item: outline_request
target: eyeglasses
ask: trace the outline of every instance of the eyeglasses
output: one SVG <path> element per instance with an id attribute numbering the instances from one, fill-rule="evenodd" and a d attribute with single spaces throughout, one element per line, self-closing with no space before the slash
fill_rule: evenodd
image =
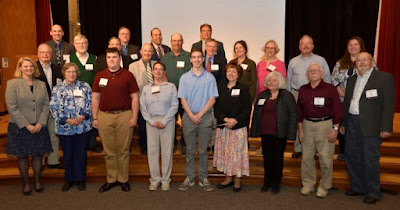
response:
<path id="1" fill-rule="evenodd" d="M 321 71 L 318 69 L 312 69 L 307 71 L 309 73 L 316 73 Z"/>
<path id="2" fill-rule="evenodd" d="M 39 54 L 51 54 L 51 52 L 47 51 L 39 51 Z"/>
<path id="3" fill-rule="evenodd" d="M 356 62 L 366 62 L 370 60 L 370 58 L 365 58 L 361 59 L 357 59 Z"/>
<path id="4" fill-rule="evenodd" d="M 65 71 L 65 74 L 77 74 L 77 71 Z"/>

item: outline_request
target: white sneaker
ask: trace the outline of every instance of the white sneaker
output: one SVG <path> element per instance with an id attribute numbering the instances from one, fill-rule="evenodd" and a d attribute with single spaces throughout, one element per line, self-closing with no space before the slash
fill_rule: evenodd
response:
<path id="1" fill-rule="evenodd" d="M 194 181 L 190 181 L 189 178 L 186 178 L 184 181 L 178 188 L 180 191 L 184 191 L 195 185 L 195 182 Z"/>
<path id="2" fill-rule="evenodd" d="M 315 188 L 302 187 L 300 193 L 302 194 L 300 195 L 306 196 L 311 195 L 309 194 L 315 192 Z"/>
<path id="3" fill-rule="evenodd" d="M 202 181 L 204 182 L 200 181 L 199 180 L 199 185 L 201 188 L 202 186 L 204 190 L 209 192 L 214 190 L 210 182 L 209 182 L 207 178 Z"/>
<path id="4" fill-rule="evenodd" d="M 170 184 L 168 183 L 162 183 L 161 188 L 162 191 L 168 191 L 170 188 Z"/>
<path id="5" fill-rule="evenodd" d="M 151 183 L 149 187 L 149 190 L 152 191 L 156 191 L 159 185 L 159 183 Z"/>
<path id="6" fill-rule="evenodd" d="M 324 198 L 327 197 L 328 191 L 319 187 L 318 188 L 316 193 L 316 197 L 320 198 Z"/>

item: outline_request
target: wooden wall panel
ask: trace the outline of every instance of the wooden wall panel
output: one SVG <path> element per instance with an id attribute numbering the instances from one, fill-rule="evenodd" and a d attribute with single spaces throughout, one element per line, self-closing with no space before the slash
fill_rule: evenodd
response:
<path id="1" fill-rule="evenodd" d="M 9 60 L 9 64 L 8 68 L 1 68 L 0 73 L 1 80 L 0 91 L 0 113 L 6 111 L 5 101 L 4 97 L 6 86 L 6 81 L 13 78 L 16 63 L 21 55 L 35 55 L 37 46 L 36 39 L 36 29 L 35 6 L 35 0 L 0 0 L 0 59 L 6 56 Z"/>

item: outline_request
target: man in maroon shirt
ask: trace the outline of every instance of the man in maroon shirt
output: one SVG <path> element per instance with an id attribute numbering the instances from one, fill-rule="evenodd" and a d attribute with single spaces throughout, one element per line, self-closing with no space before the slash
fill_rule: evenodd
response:
<path id="1" fill-rule="evenodd" d="M 299 116 L 298 129 L 299 139 L 302 144 L 301 178 L 303 186 L 301 190 L 301 194 L 306 196 L 315 191 L 316 177 L 316 169 L 314 155 L 318 151 L 321 171 L 321 178 L 317 191 L 316 196 L 320 198 L 326 197 L 329 189 L 332 187 L 332 180 L 333 158 L 335 147 L 335 142 L 338 132 L 338 127 L 343 118 L 343 108 L 338 94 L 335 87 L 321 80 L 324 76 L 324 72 L 320 64 L 315 63 L 311 63 L 307 70 L 306 75 L 309 81 L 309 83 L 300 87 L 297 104 Z"/>
<path id="2" fill-rule="evenodd" d="M 93 84 L 92 107 L 93 123 L 93 127 L 98 129 L 105 152 L 105 160 L 107 172 L 107 181 L 99 190 L 101 193 L 109 190 L 120 183 L 122 190 L 126 192 L 130 191 L 130 186 L 128 182 L 129 176 L 129 153 L 130 145 L 133 133 L 133 128 L 137 123 L 137 119 L 139 107 L 139 90 L 134 76 L 127 70 L 120 66 L 121 57 L 120 52 L 117 48 L 108 48 L 106 51 L 106 60 L 108 68 L 96 74 Z"/>

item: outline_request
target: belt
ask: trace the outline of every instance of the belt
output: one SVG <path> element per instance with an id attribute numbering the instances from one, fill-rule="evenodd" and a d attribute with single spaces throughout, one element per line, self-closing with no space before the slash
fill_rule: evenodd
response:
<path id="1" fill-rule="evenodd" d="M 329 120 L 333 118 L 330 116 L 326 116 L 328 117 L 316 118 L 304 118 L 307 120 L 313 122 L 319 122 Z"/>
<path id="2" fill-rule="evenodd" d="M 112 111 L 102 111 L 109 114 L 119 114 L 126 111 L 130 111 L 128 110 L 116 110 Z"/>
<path id="3" fill-rule="evenodd" d="M 294 90 L 298 92 L 300 90 L 293 88 L 290 89 Z"/>

